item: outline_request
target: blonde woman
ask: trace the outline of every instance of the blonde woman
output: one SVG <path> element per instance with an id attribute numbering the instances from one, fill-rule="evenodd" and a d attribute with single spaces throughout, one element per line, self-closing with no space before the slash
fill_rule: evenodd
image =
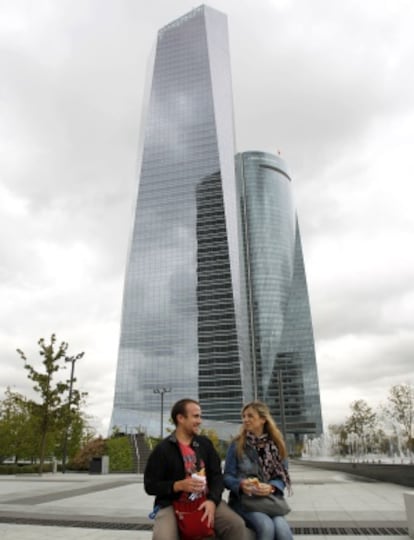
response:
<path id="1" fill-rule="evenodd" d="M 243 508 L 240 498 L 242 494 L 265 496 L 273 493 L 282 497 L 286 487 L 290 492 L 291 484 L 287 468 L 287 453 L 282 434 L 275 423 L 266 404 L 259 401 L 253 401 L 244 406 L 241 414 L 243 423 L 239 434 L 231 444 L 227 453 L 224 474 L 224 484 L 230 490 L 229 505 L 239 514 L 243 517 L 248 527 L 255 531 L 257 540 L 293 540 L 292 532 L 285 518 L 281 516 L 271 517 L 262 512 L 248 512 Z"/>

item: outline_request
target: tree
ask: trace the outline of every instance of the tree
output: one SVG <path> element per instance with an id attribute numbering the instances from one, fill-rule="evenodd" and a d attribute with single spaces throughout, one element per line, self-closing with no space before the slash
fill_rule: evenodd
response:
<path id="1" fill-rule="evenodd" d="M 220 457 L 222 459 L 223 459 L 225 455 L 225 451 L 224 451 L 217 433 L 214 429 L 210 428 L 201 428 L 200 430 L 200 434 L 205 436 L 209 438 Z"/>
<path id="2" fill-rule="evenodd" d="M 328 431 L 332 441 L 332 449 L 335 454 L 343 455 L 347 455 L 347 438 L 348 434 L 346 426 L 343 424 L 332 424 L 328 426 Z"/>
<path id="3" fill-rule="evenodd" d="M 95 431 L 89 426 L 88 416 L 83 413 L 80 406 L 84 404 L 84 399 L 85 393 L 79 393 L 79 395 L 75 394 L 76 398 L 71 397 L 71 403 L 69 408 L 69 403 L 63 405 L 59 411 L 60 417 L 57 421 L 57 427 L 56 431 L 55 444 L 53 452 L 57 458 L 62 459 L 65 449 L 69 458 L 73 457 L 83 445 L 95 436 Z"/>
<path id="4" fill-rule="evenodd" d="M 15 462 L 20 458 L 30 459 L 33 455 L 32 448 L 34 438 L 34 427 L 27 399 L 23 395 L 11 391 L 9 387 L 5 390 L 5 399 L 0 402 L 0 462 L 7 458 L 14 458 Z"/>
<path id="5" fill-rule="evenodd" d="M 346 419 L 345 428 L 348 434 L 348 440 L 349 440 L 354 453 L 360 453 L 364 454 L 371 450 L 371 439 L 377 429 L 378 421 L 377 415 L 365 400 L 358 400 L 351 403 L 350 407 L 352 412 L 351 416 Z"/>
<path id="6" fill-rule="evenodd" d="M 388 406 L 384 406 L 384 412 L 392 422 L 395 430 L 395 422 L 397 422 L 406 441 L 406 445 L 410 450 L 414 449 L 412 447 L 414 416 L 414 387 L 411 385 L 406 383 L 392 386 L 390 389 L 388 399 Z"/>
<path id="7" fill-rule="evenodd" d="M 38 450 L 39 460 L 39 473 L 42 474 L 46 453 L 52 450 L 59 436 L 65 428 L 68 417 L 71 413 L 68 409 L 66 395 L 70 387 L 70 381 L 54 381 L 54 377 L 63 366 L 60 362 L 65 361 L 68 344 L 64 341 L 56 348 L 56 337 L 53 333 L 48 345 L 42 337 L 38 342 L 40 349 L 39 353 L 43 358 L 42 362 L 44 371 L 37 371 L 29 362 L 23 351 L 17 349 L 18 353 L 24 362 L 24 367 L 28 373 L 28 378 L 34 382 L 34 390 L 40 394 L 40 404 L 33 400 L 28 402 L 32 414 L 37 423 L 37 427 L 39 435 L 39 446 Z M 77 391 L 73 391 L 69 406 L 77 407 L 82 395 Z"/>

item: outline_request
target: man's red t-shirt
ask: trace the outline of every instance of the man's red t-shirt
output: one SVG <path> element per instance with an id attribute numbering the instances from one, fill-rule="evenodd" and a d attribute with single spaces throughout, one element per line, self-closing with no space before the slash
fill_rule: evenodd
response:
<path id="1" fill-rule="evenodd" d="M 187 445 L 178 441 L 179 447 L 183 458 L 186 477 L 188 477 L 197 472 L 197 462 L 196 455 L 193 449 L 190 445 Z M 179 500 L 187 500 L 191 494 L 184 492 L 180 496 Z M 200 468 L 204 468 L 204 462 L 201 460 L 199 464 Z"/>

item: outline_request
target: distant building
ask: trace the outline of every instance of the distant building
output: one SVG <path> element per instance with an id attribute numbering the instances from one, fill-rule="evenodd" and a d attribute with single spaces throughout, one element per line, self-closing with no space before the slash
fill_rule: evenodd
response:
<path id="1" fill-rule="evenodd" d="M 221 432 L 233 432 L 235 424 L 239 424 L 242 404 L 256 396 L 268 400 L 275 414 L 280 415 L 278 376 L 282 373 L 284 392 L 288 394 L 288 373 L 301 373 L 294 386 L 295 396 L 284 395 L 285 413 L 280 416 L 287 424 L 313 422 L 317 435 L 321 432 L 320 408 L 312 330 L 300 240 L 291 194 L 290 180 L 281 159 L 261 153 L 248 153 L 237 157 L 237 179 L 235 170 L 232 96 L 226 15 L 203 5 L 159 30 L 143 128 L 138 195 L 125 282 L 119 354 L 111 425 L 129 431 L 139 428 L 154 434 L 159 434 L 161 403 L 167 420 L 171 404 L 184 396 L 200 399 L 204 417 L 211 427 L 225 426 Z M 279 354 L 287 354 L 292 363 L 279 359 Z M 292 406 L 297 397 L 301 406 Z M 261 191 L 269 202 L 260 199 Z M 266 282 L 270 285 L 267 297 Z"/>

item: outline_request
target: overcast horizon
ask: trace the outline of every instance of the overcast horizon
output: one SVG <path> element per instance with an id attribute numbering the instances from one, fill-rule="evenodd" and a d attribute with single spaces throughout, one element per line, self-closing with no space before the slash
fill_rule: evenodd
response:
<path id="1" fill-rule="evenodd" d="M 324 426 L 341 422 L 350 414 L 350 402 L 363 398 L 373 407 L 386 400 L 391 385 L 414 382 L 413 343 L 414 256 L 410 240 L 414 233 L 413 197 L 414 85 L 412 62 L 414 55 L 414 3 L 408 0 L 367 0 L 362 3 L 351 0 L 213 0 L 206 3 L 228 15 L 237 151 L 258 150 L 280 153 L 290 169 L 299 220 L 313 320 Z M 86 352 L 76 365 L 77 387 L 89 393 L 87 409 L 99 434 L 106 435 L 112 408 L 120 327 L 123 285 L 137 189 L 137 161 L 148 60 L 160 28 L 199 5 L 183 0 L 81 0 L 0 0 L 0 134 L 1 316 L 0 336 L 1 368 L 0 401 L 6 388 L 33 396 L 17 347 L 24 351 L 32 364 L 40 365 L 37 340 L 55 333 L 59 342 L 69 342 L 68 355 Z"/>

